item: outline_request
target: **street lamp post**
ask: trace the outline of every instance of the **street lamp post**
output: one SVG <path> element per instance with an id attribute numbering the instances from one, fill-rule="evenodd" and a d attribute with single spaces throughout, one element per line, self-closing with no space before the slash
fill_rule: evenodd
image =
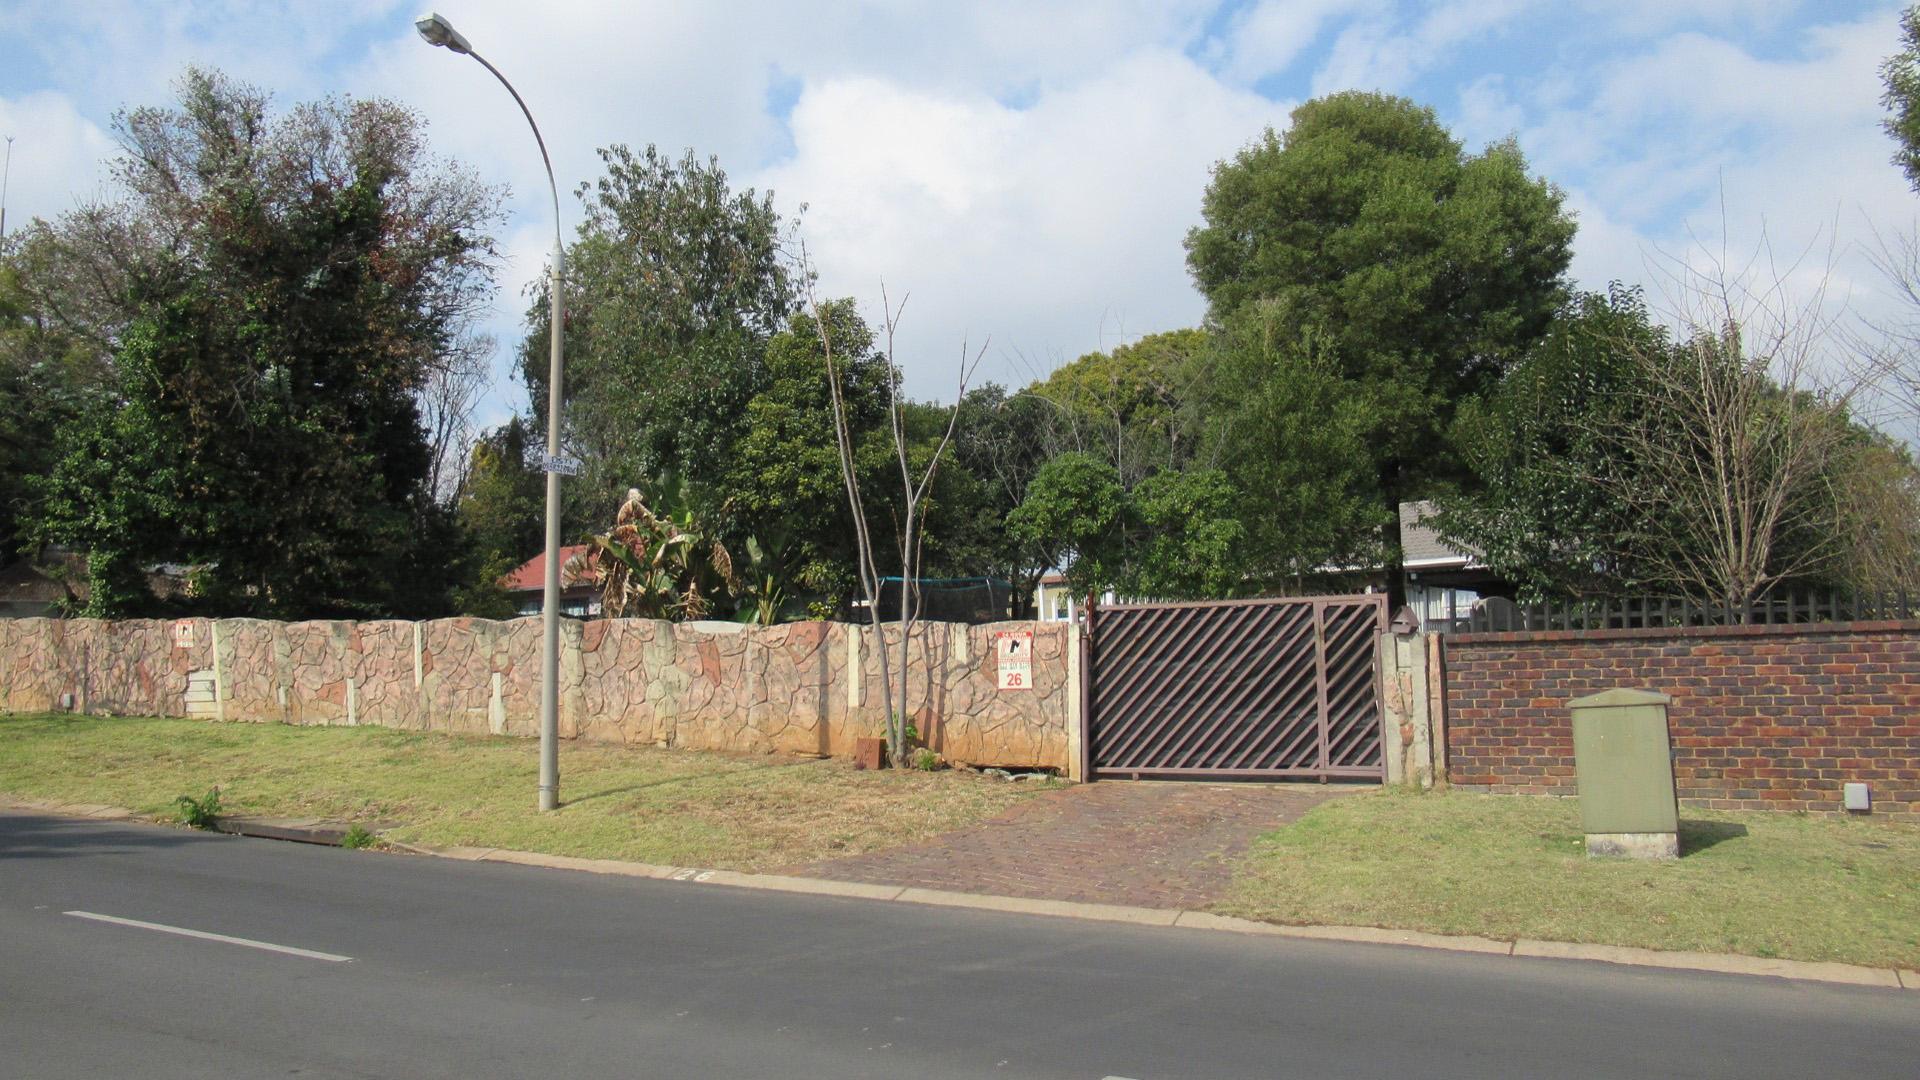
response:
<path id="1" fill-rule="evenodd" d="M 0 174 L 0 242 L 5 239 L 5 214 L 7 187 L 10 180 L 10 171 L 11 151 L 15 136 L 8 134 L 5 138 L 6 146 L 4 172 Z"/>
<path id="2" fill-rule="evenodd" d="M 543 603 L 543 636 L 538 809 L 548 812 L 558 807 L 558 665 L 560 578 L 560 441 L 562 380 L 563 250 L 557 187 L 543 138 L 524 101 L 508 81 L 495 67 L 478 54 L 441 14 L 431 12 L 415 21 L 416 29 L 429 44 L 472 57 L 497 78 L 520 107 L 534 133 L 547 173 L 554 209 L 555 242 L 550 269 L 550 338 L 549 393 L 546 456 L 543 466 L 546 472 L 545 571 Z"/>

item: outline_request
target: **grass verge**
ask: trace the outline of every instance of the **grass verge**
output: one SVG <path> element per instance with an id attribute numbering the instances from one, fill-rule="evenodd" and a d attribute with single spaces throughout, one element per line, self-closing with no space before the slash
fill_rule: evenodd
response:
<path id="1" fill-rule="evenodd" d="M 538 757 L 532 741 L 386 730 L 216 723 L 197 720 L 0 715 L 0 792 L 21 798 L 109 804 L 172 819 L 177 797 L 219 786 L 223 814 L 400 822 L 388 838 L 418 844 L 499 847 L 565 855 L 756 871 L 901 845 L 974 823 L 1052 785 L 1006 782 L 959 772 L 859 771 L 835 761 L 561 743 L 562 809 L 547 815 L 534 811 Z"/>
<path id="2" fill-rule="evenodd" d="M 1681 811 L 1682 859 L 1667 864 L 1588 859 L 1574 799 L 1383 791 L 1333 800 L 1255 843 L 1218 912 L 1281 923 L 1362 925 L 1507 939 L 1522 938 L 1920 968 L 1920 826 L 1792 814 Z"/>

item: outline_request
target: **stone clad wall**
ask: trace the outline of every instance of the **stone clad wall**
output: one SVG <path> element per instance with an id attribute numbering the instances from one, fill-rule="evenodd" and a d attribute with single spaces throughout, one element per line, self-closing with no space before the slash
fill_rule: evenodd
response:
<path id="1" fill-rule="evenodd" d="M 1452 783 L 1498 792 L 1573 794 L 1576 787 L 1568 700 L 1616 687 L 1646 688 L 1672 696 L 1669 712 L 1677 793 L 1683 803 L 1718 808 L 1839 812 L 1844 782 L 1859 781 L 1871 785 L 1874 815 L 1920 821 L 1920 622 L 1455 634 L 1445 642 L 1446 757 Z"/>
<path id="2" fill-rule="evenodd" d="M 405 622 L 190 620 L 192 644 L 177 648 L 171 620 L 0 619 L 0 712 L 56 711 L 70 694 L 76 711 L 114 715 L 187 716 L 190 676 L 215 685 L 214 703 L 195 710 L 228 720 L 320 724 L 373 724 L 404 729 L 531 736 L 537 733 L 540 620 L 526 618 L 503 622 L 463 619 Z M 597 741 L 726 750 L 850 754 L 856 737 L 881 734 L 886 714 L 871 628 L 832 623 L 798 623 L 769 627 L 634 620 L 564 621 L 562 625 L 560 735 Z M 1068 768 L 1069 702 L 1068 627 L 1050 623 L 926 624 L 917 627 L 910 650 L 908 711 L 926 742 L 952 760 L 984 765 Z M 994 631 L 1029 628 L 1034 634 L 1033 690 L 998 691 Z M 886 638 L 897 662 L 899 637 L 891 627 Z"/>

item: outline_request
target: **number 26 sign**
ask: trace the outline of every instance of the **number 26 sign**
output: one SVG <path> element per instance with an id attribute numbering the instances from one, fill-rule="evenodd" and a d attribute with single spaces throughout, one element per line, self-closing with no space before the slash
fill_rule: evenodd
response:
<path id="1" fill-rule="evenodd" d="M 998 663 L 998 679 L 997 686 L 999 690 L 1029 690 L 1032 685 L 1032 631 L 1000 631 L 995 634 L 995 645 Z"/>

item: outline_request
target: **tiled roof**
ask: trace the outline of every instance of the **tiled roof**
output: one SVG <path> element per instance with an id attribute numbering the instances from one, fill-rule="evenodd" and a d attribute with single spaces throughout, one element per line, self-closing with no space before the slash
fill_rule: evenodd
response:
<path id="1" fill-rule="evenodd" d="M 510 592 L 539 591 L 543 589 L 546 565 L 544 551 L 526 562 L 501 579 L 501 585 Z M 588 550 L 586 545 L 570 545 L 561 547 L 559 554 L 564 576 L 564 567 L 571 558 Z"/>
<path id="2" fill-rule="evenodd" d="M 1432 501 L 1423 500 L 1399 503 L 1399 527 L 1404 560 L 1408 563 L 1429 563 L 1453 561 L 1463 566 L 1475 558 L 1477 553 L 1459 550 L 1443 541 L 1435 529 L 1425 521 L 1438 509 Z"/>

